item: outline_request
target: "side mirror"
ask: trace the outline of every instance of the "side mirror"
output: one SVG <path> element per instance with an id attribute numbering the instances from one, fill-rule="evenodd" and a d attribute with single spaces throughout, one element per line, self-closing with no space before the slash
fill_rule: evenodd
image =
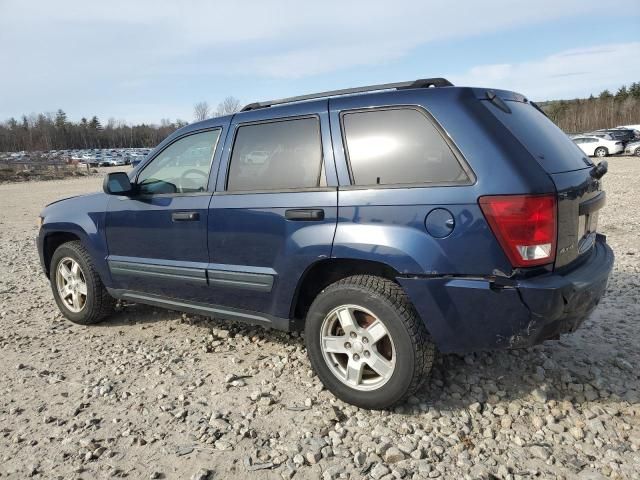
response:
<path id="1" fill-rule="evenodd" d="M 103 189 L 106 194 L 113 195 L 130 195 L 133 191 L 133 187 L 126 172 L 113 172 L 106 175 L 103 182 Z"/>

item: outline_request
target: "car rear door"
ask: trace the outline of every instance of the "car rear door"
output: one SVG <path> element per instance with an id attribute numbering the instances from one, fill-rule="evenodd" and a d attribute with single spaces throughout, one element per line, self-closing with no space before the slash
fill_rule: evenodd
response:
<path id="1" fill-rule="evenodd" d="M 288 318 L 292 298 L 299 279 L 308 267 L 315 262 L 330 257 L 337 220 L 337 182 L 328 121 L 327 100 L 321 100 L 293 105 L 265 108 L 234 115 L 225 146 L 215 192 L 209 209 L 208 244 L 210 263 L 207 270 L 213 303 L 247 311 L 263 312 L 277 317 Z"/>

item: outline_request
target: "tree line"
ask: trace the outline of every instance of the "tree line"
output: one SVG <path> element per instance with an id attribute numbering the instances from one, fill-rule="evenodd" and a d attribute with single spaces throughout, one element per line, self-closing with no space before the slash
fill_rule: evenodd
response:
<path id="1" fill-rule="evenodd" d="M 83 118 L 78 122 L 69 121 L 65 112 L 60 108 L 57 112 L 23 115 L 20 119 L 12 118 L 0 124 L 0 151 L 40 151 L 66 149 L 129 148 L 154 147 L 175 130 L 189 124 L 185 121 L 162 119 L 159 125 L 149 124 L 130 125 L 110 118 L 104 126 L 97 116 Z M 240 101 L 234 97 L 230 96 L 219 103 L 216 109 L 211 108 L 207 102 L 199 102 L 194 107 L 194 117 L 196 121 L 237 112 L 241 107 Z"/>
<path id="2" fill-rule="evenodd" d="M 12 118 L 5 122 L 0 124 L 0 151 L 28 151 L 70 149 L 112 148 L 134 148 L 154 146 L 161 142 L 164 138 L 177 129 L 188 123 L 177 119 L 174 123 L 168 119 L 162 119 L 159 125 L 142 124 L 136 125 L 128 125 L 124 122 L 111 119 L 103 126 L 98 117 L 83 118 L 78 122 L 72 122 L 68 120 L 65 112 L 61 109 L 54 113 L 45 113 L 25 115 L 19 120 Z"/>
<path id="3" fill-rule="evenodd" d="M 568 133 L 584 132 L 630 124 L 640 124 L 640 82 L 634 82 L 628 87 L 624 85 L 614 93 L 607 90 L 602 91 L 597 97 L 593 95 L 585 99 L 563 100 L 539 103 L 547 115 L 564 131 Z"/>

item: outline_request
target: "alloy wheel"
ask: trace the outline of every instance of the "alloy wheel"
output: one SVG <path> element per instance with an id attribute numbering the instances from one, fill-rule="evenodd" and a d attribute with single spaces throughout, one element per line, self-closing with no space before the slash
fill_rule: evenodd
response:
<path id="1" fill-rule="evenodd" d="M 356 305 L 342 305 L 332 310 L 323 321 L 320 332 L 320 343 L 323 357 L 330 371 L 343 383 L 354 389 L 362 391 L 375 390 L 387 383 L 394 373 L 396 361 L 396 353 L 392 338 L 385 324 L 369 310 Z"/>
<path id="2" fill-rule="evenodd" d="M 84 274 L 78 262 L 70 257 L 64 257 L 58 264 L 56 271 L 56 283 L 59 296 L 67 309 L 74 313 L 82 311 L 86 304 L 87 298 L 87 286 Z"/>

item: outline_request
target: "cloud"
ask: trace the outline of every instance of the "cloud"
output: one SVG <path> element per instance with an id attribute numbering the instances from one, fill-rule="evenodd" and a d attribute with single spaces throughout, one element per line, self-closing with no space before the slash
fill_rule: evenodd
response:
<path id="1" fill-rule="evenodd" d="M 595 46 L 590 48 L 568 50 L 559 52 L 544 58 L 512 64 L 486 65 L 474 66 L 464 73 L 450 75 L 451 80 L 457 85 L 490 86 L 499 86 L 500 88 L 516 90 L 536 100 L 542 100 L 579 97 L 585 97 L 591 94 L 598 94 L 601 90 L 619 86 L 626 81 L 640 79 L 640 62 L 632 60 L 640 57 L 640 42 L 624 43 Z"/>
<path id="2" fill-rule="evenodd" d="M 84 0 L 0 0 L 0 64 L 4 68 L 0 80 L 0 119 L 30 111 L 50 110 L 63 106 L 71 112 L 108 112 L 115 101 L 160 105 L 168 97 L 167 105 L 186 104 L 205 98 L 215 102 L 209 95 L 220 85 L 234 84 L 238 81 L 294 81 L 366 67 L 390 65 L 419 51 L 436 42 L 450 41 L 511 30 L 516 36 L 518 28 L 602 11 L 602 0 L 540 0 L 520 3 L 516 8 L 511 0 L 485 0 L 482 4 L 417 0 L 403 0 L 391 3 L 386 0 L 327 0 L 320 2 L 289 0 L 249 0 L 230 2 L 203 0 L 111 0 L 107 2 L 91 2 Z M 505 64 L 478 67 L 467 74 L 472 78 L 499 79 L 518 77 L 519 66 Z M 627 0 L 611 0 L 607 11 L 633 10 Z M 581 58 L 582 52 L 569 53 L 565 56 Z"/>

